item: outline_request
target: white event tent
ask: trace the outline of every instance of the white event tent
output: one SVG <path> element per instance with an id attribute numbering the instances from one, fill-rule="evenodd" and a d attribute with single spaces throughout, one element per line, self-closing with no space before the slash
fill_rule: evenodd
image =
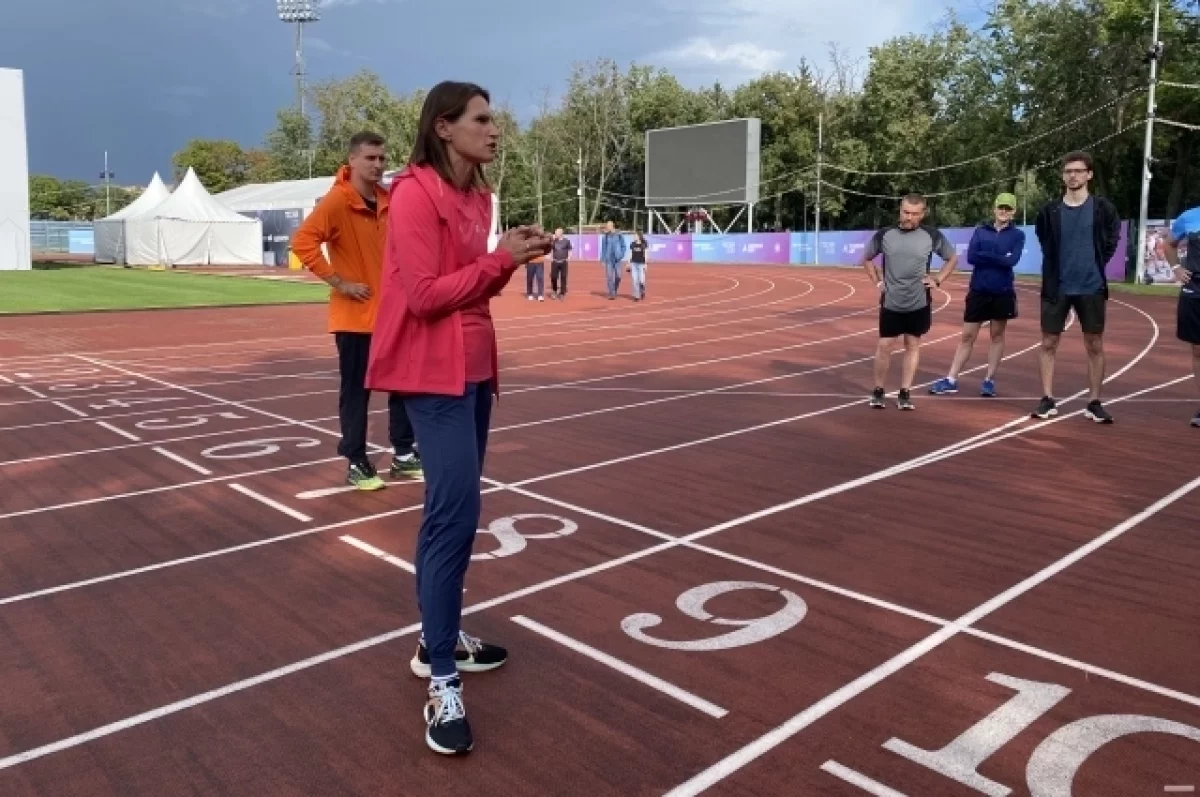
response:
<path id="1" fill-rule="evenodd" d="M 126 255 L 126 229 L 125 220 L 143 213 L 158 206 L 171 195 L 157 171 L 146 189 L 134 202 L 115 213 L 94 223 L 95 251 L 94 261 L 98 263 L 109 263 L 124 264 Z"/>
<path id="2" fill-rule="evenodd" d="M 241 215 L 212 197 L 200 182 L 193 169 L 189 169 L 183 180 L 171 195 L 161 203 L 125 220 L 126 230 L 126 260 L 131 265 L 262 265 L 262 224 L 260 220 Z"/>

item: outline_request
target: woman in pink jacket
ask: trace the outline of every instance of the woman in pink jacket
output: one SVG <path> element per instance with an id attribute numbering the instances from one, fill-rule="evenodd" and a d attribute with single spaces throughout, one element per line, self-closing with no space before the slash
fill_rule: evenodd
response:
<path id="1" fill-rule="evenodd" d="M 494 395 L 498 395 L 498 355 L 489 302 L 506 285 L 517 267 L 549 251 L 550 238 L 534 227 L 507 231 L 491 255 L 487 249 L 492 197 L 481 166 L 494 160 L 499 136 L 486 90 L 472 84 L 445 82 L 434 87 L 426 98 L 409 166 L 392 184 L 379 307 L 367 375 L 369 389 L 403 394 L 406 410 L 422 447 L 426 497 L 415 559 L 417 593 L 423 631 L 410 667 L 417 676 L 432 678 L 425 710 L 426 742 L 435 752 L 451 755 L 469 752 L 474 744 L 464 707 L 459 673 L 491 670 L 505 663 L 507 651 L 464 634 L 460 628 L 463 585 L 482 508 L 480 483 Z"/>

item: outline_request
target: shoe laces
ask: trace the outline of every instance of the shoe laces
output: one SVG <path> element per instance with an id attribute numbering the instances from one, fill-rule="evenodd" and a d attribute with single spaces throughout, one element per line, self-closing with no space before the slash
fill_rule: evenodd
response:
<path id="1" fill-rule="evenodd" d="M 466 715 L 465 706 L 462 699 L 462 689 L 461 684 L 447 683 L 435 683 L 429 688 L 430 699 L 426 709 L 427 722 L 432 725 L 464 719 Z M 430 711 L 432 707 L 432 717 Z"/>
<path id="2" fill-rule="evenodd" d="M 479 639 L 468 635 L 464 632 L 460 631 L 459 635 L 459 639 L 466 650 L 472 654 L 479 652 L 483 646 L 482 641 Z"/>

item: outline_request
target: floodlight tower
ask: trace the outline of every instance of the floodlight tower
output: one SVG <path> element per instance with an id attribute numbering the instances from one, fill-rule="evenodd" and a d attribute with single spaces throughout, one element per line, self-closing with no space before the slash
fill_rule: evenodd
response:
<path id="1" fill-rule="evenodd" d="M 295 64 L 294 69 L 297 85 L 297 99 L 301 115 L 305 114 L 304 89 L 305 67 L 303 51 L 303 33 L 305 23 L 313 23 L 320 20 L 320 0 L 277 0 L 277 7 L 279 16 L 282 22 L 296 25 Z"/>

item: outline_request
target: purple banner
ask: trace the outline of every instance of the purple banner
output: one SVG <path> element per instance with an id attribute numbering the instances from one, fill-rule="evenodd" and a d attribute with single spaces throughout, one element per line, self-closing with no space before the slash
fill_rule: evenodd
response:
<path id="1" fill-rule="evenodd" d="M 851 266 L 860 263 L 864 249 L 874 232 L 870 230 L 822 232 L 819 237 L 820 255 L 816 254 L 817 238 L 816 233 L 701 234 L 647 235 L 648 250 L 647 255 L 649 261 L 736 264 L 777 264 Z M 1021 259 L 1014 270 L 1019 274 L 1041 274 L 1042 252 L 1032 226 L 1022 226 L 1027 238 Z M 1130 222 L 1122 221 L 1117 253 L 1106 266 L 1105 272 L 1110 280 L 1125 280 Z M 601 236 L 596 234 L 568 235 L 573 244 L 572 259 L 595 262 L 599 257 Z M 942 228 L 943 232 L 955 246 L 960 258 L 960 269 L 971 271 L 965 256 L 975 228 Z M 624 237 L 627 247 L 633 237 L 627 233 Z"/>

